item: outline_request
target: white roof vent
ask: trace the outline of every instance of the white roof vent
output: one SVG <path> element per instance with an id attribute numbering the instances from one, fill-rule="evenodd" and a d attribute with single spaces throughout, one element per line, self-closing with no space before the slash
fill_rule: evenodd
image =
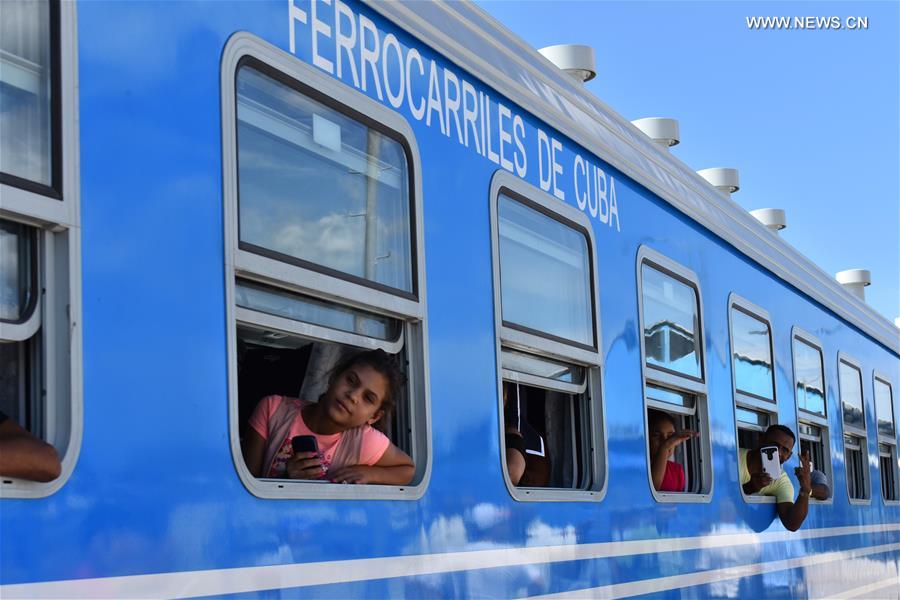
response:
<path id="1" fill-rule="evenodd" d="M 661 145 L 667 149 L 678 144 L 680 141 L 679 122 L 674 119 L 653 117 L 655 118 L 644 118 L 632 121 L 633 126 L 634 125 L 655 142 Z"/>
<path id="2" fill-rule="evenodd" d="M 590 46 L 582 45 L 567 45 L 563 44 L 545 47 L 538 50 L 541 54 L 560 69 L 582 83 L 586 82 L 594 78 L 596 74 L 596 63 L 594 50 Z"/>
<path id="3" fill-rule="evenodd" d="M 771 208 L 751 210 L 750 213 L 753 216 L 772 232 L 777 232 L 787 227 L 785 211 L 783 209 Z"/>
<path id="4" fill-rule="evenodd" d="M 737 169 L 731 168 L 723 168 L 710 168 L 698 171 L 697 172 L 700 176 L 707 180 L 713 187 L 725 193 L 729 196 L 740 189 L 739 184 L 739 174 Z"/>
<path id="5" fill-rule="evenodd" d="M 851 269 L 838 272 L 835 276 L 836 280 L 846 289 L 862 300 L 865 300 L 865 294 L 864 287 L 871 285 L 871 274 L 869 270 L 863 269 Z"/>

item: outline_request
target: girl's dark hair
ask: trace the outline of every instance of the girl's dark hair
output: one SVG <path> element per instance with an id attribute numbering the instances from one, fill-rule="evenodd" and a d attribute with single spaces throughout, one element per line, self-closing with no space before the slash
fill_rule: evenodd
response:
<path id="1" fill-rule="evenodd" d="M 648 425 L 651 427 L 663 421 L 667 421 L 671 423 L 673 427 L 677 430 L 678 426 L 674 418 L 668 413 L 663 411 L 652 409 L 648 409 Z"/>
<path id="2" fill-rule="evenodd" d="M 372 425 L 384 433 L 386 427 L 386 423 L 396 405 L 396 400 L 402 388 L 406 382 L 406 376 L 401 370 L 395 358 L 382 350 L 378 349 L 351 354 L 340 362 L 331 370 L 329 378 L 329 388 L 334 384 L 338 377 L 352 367 L 359 365 L 367 366 L 384 376 L 387 381 L 387 391 L 382 401 L 380 409 L 383 413 L 382 417 Z"/>

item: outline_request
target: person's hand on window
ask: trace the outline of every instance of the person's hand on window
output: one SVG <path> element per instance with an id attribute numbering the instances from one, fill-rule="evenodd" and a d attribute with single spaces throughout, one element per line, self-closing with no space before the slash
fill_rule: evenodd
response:
<path id="1" fill-rule="evenodd" d="M 325 469 L 321 462 L 317 452 L 299 452 L 293 454 L 286 462 L 286 469 L 288 478 L 293 479 L 321 479 L 325 473 Z"/>
<path id="2" fill-rule="evenodd" d="M 772 480 L 771 476 L 764 472 L 751 474 L 750 481 L 743 486 L 746 494 L 754 494 L 758 492 L 763 488 L 771 484 Z"/>
<path id="3" fill-rule="evenodd" d="M 377 483 L 376 476 L 379 471 L 379 467 L 364 465 L 354 465 L 339 468 L 329 473 L 329 479 L 334 483 L 364 484 L 373 483 Z"/>

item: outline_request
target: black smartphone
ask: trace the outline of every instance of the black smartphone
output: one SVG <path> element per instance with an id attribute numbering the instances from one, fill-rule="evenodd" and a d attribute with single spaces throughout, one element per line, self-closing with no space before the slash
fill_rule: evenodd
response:
<path id="1" fill-rule="evenodd" d="M 311 452 L 318 453 L 318 448 L 316 436 L 309 435 L 301 435 L 292 437 L 292 448 L 294 453 L 305 452 Z"/>

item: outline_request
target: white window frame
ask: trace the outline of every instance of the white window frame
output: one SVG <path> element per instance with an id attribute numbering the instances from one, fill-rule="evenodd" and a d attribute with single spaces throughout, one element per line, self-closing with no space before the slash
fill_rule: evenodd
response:
<path id="1" fill-rule="evenodd" d="M 599 314 L 599 281 L 594 233 L 589 219 L 583 212 L 557 199 L 503 170 L 497 170 L 492 178 L 489 194 L 494 302 L 496 367 L 498 389 L 498 426 L 501 472 L 510 495 L 518 501 L 600 501 L 606 495 L 608 471 L 603 386 L 603 363 L 600 348 L 601 333 Z M 500 272 L 499 229 L 499 199 L 504 193 L 515 201 L 523 199 L 538 209 L 586 236 L 590 261 L 593 329 L 593 346 L 590 350 L 503 325 Z M 592 485 L 586 489 L 520 487 L 513 484 L 506 469 L 505 452 L 504 408 L 502 395 L 503 381 L 508 380 L 535 387 L 557 390 L 569 394 L 581 393 L 574 386 L 503 369 L 501 362 L 503 348 L 522 351 L 547 358 L 586 367 L 586 385 L 584 390 L 590 397 L 587 419 L 590 426 L 590 439 L 585 441 Z"/>
<path id="2" fill-rule="evenodd" d="M 44 483 L 8 477 L 0 477 L 0 498 L 43 498 L 51 495 L 64 486 L 74 470 L 80 451 L 83 432 L 81 244 L 78 109 L 78 56 L 76 7 L 75 2 L 58 2 L 59 32 L 59 130 L 54 130 L 60 146 L 59 156 L 61 160 L 59 190 L 61 198 L 0 183 L 0 218 L 37 228 L 38 302 L 31 314 L 24 322 L 16 324 L 0 323 L 0 339 L 23 341 L 35 335 L 41 335 L 42 367 L 41 384 L 44 388 L 43 426 L 45 440 L 56 448 L 61 458 L 61 475 L 53 481 Z M 51 48 L 57 48 L 52 39 Z"/>
<path id="3" fill-rule="evenodd" d="M 741 408 L 768 415 L 769 421 L 769 426 L 779 423 L 778 410 L 778 394 L 774 379 L 776 366 L 774 344 L 774 327 L 769 313 L 760 307 L 735 293 L 730 293 L 728 300 L 729 354 L 729 362 L 731 374 L 733 406 L 735 426 L 736 456 L 739 465 L 740 455 L 739 432 L 741 428 L 737 417 L 737 410 Z M 737 376 L 734 366 L 734 326 L 732 318 L 732 310 L 738 310 L 766 324 L 769 330 L 769 345 L 771 364 L 773 399 L 769 401 L 741 392 L 737 387 Z M 740 492 L 745 502 L 752 503 L 774 503 L 775 497 L 756 494 L 747 495 L 743 490 L 743 486 L 739 486 Z M 795 444 L 799 446 L 799 432 Z M 765 428 L 760 433 L 765 433 Z"/>
<path id="4" fill-rule="evenodd" d="M 838 388 L 840 419 L 842 430 L 842 448 L 846 450 L 847 444 L 844 436 L 853 437 L 860 441 L 860 452 L 862 453 L 864 469 L 863 474 L 866 498 L 850 498 L 850 486 L 845 456 L 845 480 L 849 503 L 859 505 L 871 505 L 872 491 L 872 484 L 871 469 L 869 463 L 869 454 L 867 428 L 867 414 L 863 380 L 863 371 L 861 362 L 843 352 L 837 352 L 837 363 Z M 863 430 L 845 423 L 843 407 L 841 364 L 842 362 L 858 371 L 859 375 L 859 386 L 863 415 Z"/>
<path id="5" fill-rule="evenodd" d="M 317 499 L 416 500 L 423 496 L 429 484 L 433 456 L 431 436 L 423 224 L 420 154 L 412 128 L 402 116 L 343 83 L 302 62 L 295 57 L 249 33 L 240 32 L 233 35 L 226 44 L 221 63 L 226 320 L 228 342 L 229 434 L 233 460 L 240 479 L 250 492 L 260 498 L 279 499 Z M 345 107 L 366 117 L 401 138 L 406 147 L 412 181 L 409 192 L 413 201 L 410 217 L 413 230 L 413 256 L 417 298 L 392 293 L 250 252 L 239 248 L 238 222 L 236 77 L 242 62 L 247 56 L 327 97 L 332 108 Z M 239 436 L 237 357 L 237 327 L 238 323 L 251 328 L 273 330 L 318 341 L 346 344 L 394 353 L 406 345 L 408 360 L 409 421 L 413 429 L 412 439 L 416 469 L 415 483 L 407 486 L 367 485 L 348 486 L 319 482 L 261 479 L 252 476 L 244 461 Z M 235 294 L 237 278 L 388 316 L 403 321 L 402 332 L 398 340 L 380 340 L 280 317 L 236 305 Z"/>
<path id="6" fill-rule="evenodd" d="M 645 452 L 649 488 L 656 501 L 682 503 L 710 503 L 714 490 L 714 471 L 712 467 L 711 430 L 709 423 L 709 405 L 707 377 L 703 301 L 699 278 L 693 271 L 650 247 L 643 245 L 638 250 L 636 264 L 637 296 L 639 320 L 638 336 L 640 341 L 644 435 L 643 441 Z M 693 288 L 697 298 L 698 330 L 701 374 L 699 379 L 647 364 L 644 333 L 645 329 L 643 304 L 642 268 L 644 264 L 673 279 L 680 280 Z M 650 466 L 648 408 L 672 412 L 676 411 L 651 403 L 647 397 L 647 385 L 654 385 L 693 395 L 696 399 L 694 414 L 700 426 L 698 445 L 699 450 L 701 482 L 705 488 L 699 493 L 657 491 L 653 484 Z"/>
<path id="7" fill-rule="evenodd" d="M 885 491 L 882 486 L 882 500 L 885 505 L 896 505 L 900 504 L 900 469 L 898 465 L 897 437 L 898 431 L 896 415 L 896 411 L 892 410 L 892 415 L 894 426 L 894 437 L 886 436 L 881 434 L 878 428 L 878 409 L 876 397 L 876 386 L 879 381 L 887 386 L 890 394 L 891 404 L 893 410 L 894 408 L 894 400 L 893 385 L 889 377 L 884 373 L 877 370 L 873 370 L 872 378 L 873 396 L 873 403 L 875 414 L 875 423 L 877 442 L 879 446 L 879 469 L 880 471 L 881 456 L 880 445 L 886 445 L 891 447 L 891 465 L 894 473 L 894 494 L 897 500 L 887 500 Z"/>
<path id="8" fill-rule="evenodd" d="M 795 411 L 797 420 L 797 426 L 795 446 L 795 453 L 799 456 L 801 441 L 800 423 L 804 423 L 818 428 L 821 432 L 824 466 L 814 465 L 815 468 L 825 473 L 832 491 L 831 497 L 826 500 L 818 500 L 810 496 L 809 503 L 828 504 L 833 504 L 835 486 L 831 442 L 831 427 L 829 421 L 828 397 L 825 364 L 825 356 L 821 340 L 812 334 L 797 326 L 793 326 L 791 333 L 792 381 Z M 797 364 L 795 348 L 795 340 L 806 344 L 819 352 L 823 391 L 823 403 L 825 407 L 825 416 L 800 409 L 797 394 Z"/>

